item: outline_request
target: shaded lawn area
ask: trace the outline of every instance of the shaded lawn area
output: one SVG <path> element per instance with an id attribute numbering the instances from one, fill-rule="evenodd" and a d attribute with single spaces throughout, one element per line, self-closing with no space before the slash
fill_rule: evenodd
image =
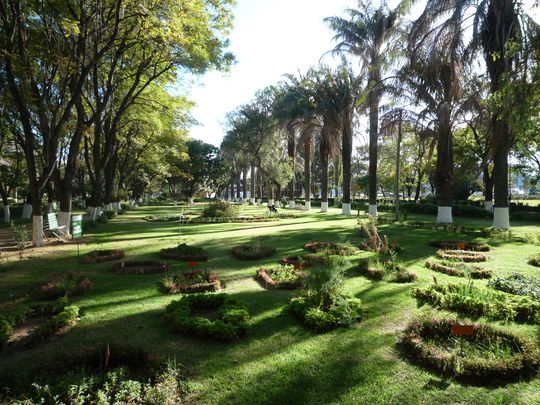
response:
<path id="1" fill-rule="evenodd" d="M 35 348 L 0 356 L 0 374 L 31 375 L 44 363 L 58 355 L 83 348 L 115 343 L 140 347 L 176 360 L 189 368 L 193 402 L 208 403 L 475 403 L 540 403 L 540 381 L 536 380 L 492 388 L 467 386 L 441 378 L 403 360 L 395 349 L 396 339 L 409 320 L 420 314 L 436 312 L 428 307 L 418 308 L 410 293 L 411 285 L 369 281 L 354 270 L 360 258 L 370 256 L 365 252 L 350 258 L 351 268 L 347 273 L 346 292 L 362 300 L 365 308 L 365 320 L 351 328 L 318 335 L 305 329 L 282 309 L 292 294 L 288 291 L 265 291 L 252 277 L 262 264 L 276 263 L 283 256 L 301 252 L 304 243 L 312 241 L 342 241 L 358 245 L 360 238 L 356 230 L 356 218 L 338 216 L 340 210 L 332 209 L 326 214 L 298 212 L 298 218 L 265 223 L 180 225 L 173 223 L 152 223 L 142 220 L 143 216 L 179 212 L 179 207 L 142 207 L 87 231 L 91 242 L 81 246 L 81 254 L 97 249 L 124 249 L 128 259 L 159 260 L 159 250 L 183 242 L 206 247 L 212 258 L 200 268 L 214 270 L 227 285 L 225 291 L 248 303 L 252 316 L 252 331 L 244 340 L 230 344 L 192 338 L 171 333 L 160 317 L 166 305 L 179 297 L 162 295 L 156 287 L 163 274 L 132 276 L 109 273 L 110 263 L 77 266 L 75 245 L 48 247 L 46 252 L 27 251 L 28 258 L 21 262 L 5 258 L 0 273 L 0 299 L 4 302 L 27 293 L 44 281 L 53 273 L 77 270 L 86 273 L 95 284 L 89 294 L 73 299 L 85 314 L 81 321 L 69 332 Z M 493 246 L 487 266 L 500 276 L 516 271 L 529 275 L 538 275 L 539 270 L 526 264 L 528 256 L 540 253 L 540 248 L 517 239 L 507 242 L 429 229 L 414 229 L 400 224 L 380 225 L 379 230 L 391 240 L 397 239 L 404 250 L 402 260 L 405 266 L 419 275 L 415 286 L 429 284 L 435 275 L 439 283 L 465 281 L 427 270 L 423 263 L 437 251 L 426 244 L 433 239 L 463 238 L 489 242 Z M 231 257 L 230 250 L 234 245 L 250 241 L 256 235 L 262 244 L 277 247 L 274 257 L 252 262 L 242 262 Z M 539 326 L 491 323 L 540 341 Z M 537 225 L 515 223 L 514 233 L 517 238 L 540 231 Z M 489 226 L 489 221 L 456 218 L 457 223 Z M 173 271 L 188 269 L 185 263 L 169 261 Z M 249 213 L 264 212 L 264 208 L 245 206 L 244 211 Z M 430 217 L 408 215 L 411 220 L 434 220 Z M 488 281 L 478 280 L 475 285 L 485 285 Z"/>

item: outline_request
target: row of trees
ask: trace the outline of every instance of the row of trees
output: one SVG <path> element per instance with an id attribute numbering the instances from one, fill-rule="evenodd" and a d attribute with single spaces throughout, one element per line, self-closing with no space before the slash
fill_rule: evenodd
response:
<path id="1" fill-rule="evenodd" d="M 229 130 L 220 148 L 231 164 L 233 180 L 249 167 L 256 167 L 269 186 L 279 192 L 288 186 L 287 194 L 290 200 L 294 199 L 299 145 L 303 150 L 303 176 L 307 206 L 312 192 L 311 167 L 314 154 L 314 145 L 318 145 L 322 210 L 327 210 L 329 161 L 339 156 L 343 193 L 343 214 L 350 214 L 353 137 L 358 131 L 361 114 L 367 114 L 369 122 L 368 151 L 368 190 L 370 214 L 376 214 L 378 187 L 390 168 L 379 156 L 379 144 L 394 144 L 395 195 L 399 196 L 402 166 L 414 167 L 405 179 L 411 189 L 414 184 L 417 199 L 421 185 L 428 180 L 433 182 L 439 208 L 437 222 L 452 222 L 452 206 L 456 189 L 455 173 L 460 173 L 462 180 L 482 172 L 486 208 L 494 211 L 494 228 L 509 228 L 508 158 L 510 154 L 531 160 L 538 159 L 538 97 L 540 41 L 539 28 L 523 9 L 521 2 L 509 0 L 473 1 L 450 1 L 428 0 L 422 14 L 414 21 L 406 20 L 410 2 L 405 1 L 392 11 L 383 3 L 375 9 L 366 1 L 359 1 L 358 8 L 346 10 L 346 17 L 330 17 L 325 20 L 335 32 L 336 47 L 331 52 L 342 57 L 340 67 L 318 66 L 299 76 L 287 76 L 287 81 L 258 92 L 253 102 L 240 107 L 228 117 Z M 414 141 L 404 160 L 401 152 L 402 141 L 412 137 Z M 379 164 L 384 164 L 384 174 L 377 169 Z M 462 152 L 456 161 L 455 150 Z"/>
<path id="2" fill-rule="evenodd" d="M 132 199 L 140 196 L 147 185 L 180 164 L 170 164 L 185 159 L 185 141 L 191 120 L 189 113 L 192 104 L 183 97 L 173 97 L 167 91 L 168 87 L 194 73 L 201 73 L 210 68 L 227 68 L 233 57 L 226 52 L 227 36 L 231 26 L 231 0 L 158 0 L 133 2 L 125 0 L 7 0 L 0 2 L 0 122 L 1 190 L 5 211 L 11 189 L 26 184 L 33 221 L 33 241 L 36 246 L 42 245 L 42 199 L 45 195 L 60 202 L 59 224 L 69 226 L 73 192 L 88 198 L 90 215 L 95 218 L 103 206 L 107 209 L 121 191 L 128 193 Z"/>

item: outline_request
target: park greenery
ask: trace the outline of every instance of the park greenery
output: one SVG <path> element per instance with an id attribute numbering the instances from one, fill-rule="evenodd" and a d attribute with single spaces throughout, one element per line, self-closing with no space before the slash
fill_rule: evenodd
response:
<path id="1" fill-rule="evenodd" d="M 537 2 L 426 0 L 414 14 L 415 1 L 359 1 L 340 16 L 327 16 L 323 21 L 334 33 L 334 47 L 308 70 L 283 76 L 283 80 L 257 91 L 252 100 L 230 111 L 225 118 L 225 134 L 219 147 L 189 137 L 194 105 L 187 90 L 195 77 L 211 70 L 227 71 L 236 60 L 228 50 L 235 2 L 231 0 L 60 0 L 42 1 L 0 0 L 0 188 L 4 223 L 0 225 L 0 402 L 10 404 L 157 403 L 321 403 L 476 403 L 540 404 L 540 206 L 536 197 L 540 175 L 540 26 L 528 15 Z M 75 234 L 76 215 L 82 217 L 82 234 Z"/>

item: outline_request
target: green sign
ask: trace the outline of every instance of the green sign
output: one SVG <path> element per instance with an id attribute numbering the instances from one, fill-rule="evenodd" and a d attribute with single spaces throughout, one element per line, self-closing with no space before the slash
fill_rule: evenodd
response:
<path id="1" fill-rule="evenodd" d="M 83 228 L 82 224 L 83 222 L 83 216 L 81 215 L 73 215 L 72 218 L 72 238 L 74 239 L 78 239 L 82 237 L 83 235 Z"/>

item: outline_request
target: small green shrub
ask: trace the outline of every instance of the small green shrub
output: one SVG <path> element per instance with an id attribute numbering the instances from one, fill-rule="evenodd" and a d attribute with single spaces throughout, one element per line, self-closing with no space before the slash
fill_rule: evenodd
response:
<path id="1" fill-rule="evenodd" d="M 240 215 L 240 210 L 239 206 L 230 203 L 226 201 L 217 201 L 209 204 L 204 208 L 202 213 L 202 217 L 209 218 L 215 218 L 224 217 L 235 218 Z"/>
<path id="2" fill-rule="evenodd" d="M 117 212 L 114 210 L 106 210 L 101 214 L 104 215 L 109 221 L 117 216 Z"/>
<path id="3" fill-rule="evenodd" d="M 402 268 L 400 268 L 395 272 L 393 276 L 392 281 L 396 283 L 411 283 L 415 281 L 416 281 L 417 277 L 416 273 L 408 271 Z"/>
<path id="4" fill-rule="evenodd" d="M 529 259 L 528 263 L 533 266 L 540 267 L 540 255 L 533 257 Z"/>
<path id="5" fill-rule="evenodd" d="M 531 323 L 540 323 L 540 302 L 535 301 L 528 297 L 519 297 L 502 292 L 475 287 L 472 282 L 465 284 L 449 284 L 445 285 L 433 284 L 430 286 L 422 288 L 414 288 L 412 292 L 413 296 L 417 299 L 419 305 L 428 304 L 435 307 L 456 311 L 474 317 L 484 316 L 490 319 Z"/>
<path id="6" fill-rule="evenodd" d="M 243 336 L 249 329 L 248 321 L 249 317 L 249 313 L 246 305 L 226 294 L 195 294 L 183 296 L 180 300 L 171 302 L 166 309 L 165 318 L 176 331 L 193 335 L 199 337 L 212 338 L 228 342 L 235 340 Z M 212 320 L 202 316 L 198 316 L 191 313 L 195 310 L 216 310 L 216 319 Z"/>
<path id="7" fill-rule="evenodd" d="M 209 257 L 205 250 L 198 246 L 191 246 L 184 243 L 182 243 L 177 246 L 173 248 L 163 249 L 161 251 L 161 256 L 168 259 L 172 259 L 186 261 L 194 261 L 198 262 L 207 261 Z"/>
<path id="8" fill-rule="evenodd" d="M 53 316 L 42 324 L 32 333 L 31 340 L 34 342 L 43 340 L 57 332 L 64 327 L 73 324 L 77 319 L 79 315 L 79 307 L 72 305 L 63 308 L 61 312 Z"/>

